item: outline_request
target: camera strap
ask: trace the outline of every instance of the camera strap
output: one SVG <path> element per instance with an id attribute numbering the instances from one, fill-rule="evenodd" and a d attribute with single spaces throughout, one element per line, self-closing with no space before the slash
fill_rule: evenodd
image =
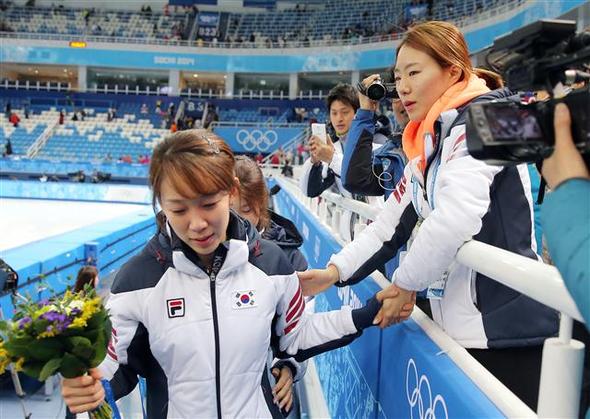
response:
<path id="1" fill-rule="evenodd" d="M 542 175 L 542 166 L 543 162 L 542 160 L 535 162 L 535 165 L 540 175 L 540 179 L 539 192 L 538 190 L 536 205 L 540 205 L 543 203 L 547 185 L 546 181 Z"/>

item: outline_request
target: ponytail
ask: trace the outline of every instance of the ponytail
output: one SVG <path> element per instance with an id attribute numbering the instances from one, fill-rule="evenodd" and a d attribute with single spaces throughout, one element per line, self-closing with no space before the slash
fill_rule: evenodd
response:
<path id="1" fill-rule="evenodd" d="M 495 90 L 504 87 L 504 83 L 502 77 L 498 74 L 492 71 L 481 68 L 474 68 L 473 71 L 476 76 L 482 79 L 486 82 L 487 87 L 491 89 L 491 90 Z"/>

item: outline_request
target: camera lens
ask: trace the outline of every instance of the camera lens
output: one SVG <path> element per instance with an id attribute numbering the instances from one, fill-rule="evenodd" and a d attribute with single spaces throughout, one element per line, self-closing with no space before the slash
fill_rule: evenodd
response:
<path id="1" fill-rule="evenodd" d="M 384 85 L 380 82 L 378 81 L 374 81 L 367 89 L 367 95 L 371 100 L 378 101 L 384 98 L 386 94 L 386 90 Z"/>

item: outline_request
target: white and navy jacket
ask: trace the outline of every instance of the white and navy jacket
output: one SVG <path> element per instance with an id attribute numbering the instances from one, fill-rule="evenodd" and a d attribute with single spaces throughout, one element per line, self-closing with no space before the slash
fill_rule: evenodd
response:
<path id="1" fill-rule="evenodd" d="M 348 307 L 327 313 L 309 314 L 304 311 L 305 304 L 298 279 L 283 251 L 274 243 L 260 239 L 256 230 L 232 213 L 228 230 L 229 239 L 216 250 L 212 268 L 208 270 L 201 266 L 196 254 L 172 233 L 172 262 L 167 263 L 165 252 L 160 252 L 162 236 L 153 238 L 143 251 L 125 264 L 115 279 L 108 304 L 114 331 L 107 358 L 101 365 L 101 371 L 110 380 L 116 398 L 124 396 L 136 385 L 138 375 L 145 377 L 147 385 L 147 413 L 149 418 L 240 417 L 282 417 L 272 401 L 271 387 L 267 375 L 267 356 L 271 341 L 276 342 L 275 355 L 284 358 L 291 356 L 300 361 L 322 352 L 345 345 L 360 335 L 364 327 L 370 326 L 379 306 L 373 298 L 364 308 L 352 310 Z"/>
<path id="2" fill-rule="evenodd" d="M 423 220 L 411 247 L 393 276 L 393 281 L 403 289 L 422 290 L 442 278 L 446 278 L 444 298 L 431 300 L 432 313 L 436 323 L 461 345 L 468 348 L 509 347 L 537 345 L 557 331 L 557 312 L 457 262 L 454 257 L 462 244 L 473 239 L 532 258 L 536 258 L 531 185 L 526 165 L 507 167 L 491 166 L 470 156 L 466 147 L 464 122 L 458 110 L 450 110 L 442 114 L 435 126 L 435 138 L 431 147 L 426 143 L 427 163 L 425 175 L 416 167 L 416 160 L 409 162 L 400 181 L 379 216 L 352 242 L 330 260 L 339 270 L 342 285 L 358 282 L 368 275 L 407 241 L 418 220 Z M 508 96 L 508 91 L 498 90 L 476 100 L 488 100 Z"/>

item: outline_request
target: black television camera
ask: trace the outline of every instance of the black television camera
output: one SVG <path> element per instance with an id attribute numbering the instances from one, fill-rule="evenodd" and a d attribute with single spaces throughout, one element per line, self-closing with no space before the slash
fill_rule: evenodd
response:
<path id="1" fill-rule="evenodd" d="M 0 259 L 0 296 L 10 292 L 15 292 L 17 288 L 18 284 L 18 273 L 11 267 L 2 259 Z"/>
<path id="2" fill-rule="evenodd" d="M 496 39 L 486 59 L 489 66 L 502 75 L 512 91 L 530 91 L 545 90 L 553 97 L 549 100 L 524 104 L 508 100 L 472 104 L 467 111 L 466 123 L 467 145 L 469 152 L 474 158 L 498 165 L 507 165 L 539 161 L 551 155 L 554 145 L 553 113 L 556 104 L 561 101 L 565 102 L 571 111 L 573 139 L 588 165 L 590 160 L 590 47 L 590 33 L 575 34 L 576 25 L 575 21 L 553 20 L 542 20 L 526 26 L 506 36 Z"/>
<path id="3" fill-rule="evenodd" d="M 395 83 L 390 83 L 384 82 L 380 79 L 378 79 L 365 88 L 361 81 L 357 84 L 357 88 L 361 93 L 365 95 L 370 99 L 375 101 L 379 101 L 385 99 L 395 99 L 399 98 L 395 85 Z"/>

